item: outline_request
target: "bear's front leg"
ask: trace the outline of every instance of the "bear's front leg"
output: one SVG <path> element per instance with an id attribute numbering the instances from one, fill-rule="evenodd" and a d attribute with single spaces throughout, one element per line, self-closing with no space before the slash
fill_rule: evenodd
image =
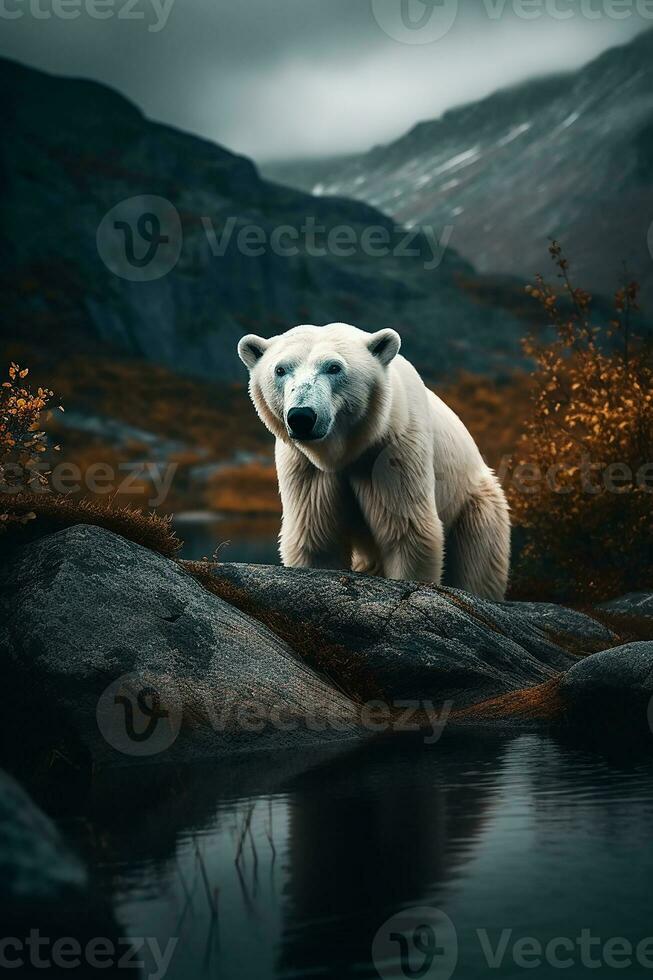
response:
<path id="1" fill-rule="evenodd" d="M 347 511 L 342 482 L 337 475 L 320 471 L 295 448 L 278 442 L 276 452 L 277 472 L 283 512 L 279 544 L 282 563 L 287 567 L 299 567 L 349 569 L 351 562 L 351 549 L 346 516 Z"/>
<path id="2" fill-rule="evenodd" d="M 435 513 L 424 518 L 418 526 L 411 523 L 398 534 L 385 535 L 381 547 L 385 555 L 384 569 L 386 578 L 432 583 L 438 586 L 442 580 L 444 556 L 444 533 L 441 521 Z"/>
<path id="3" fill-rule="evenodd" d="M 361 480 L 353 483 L 358 502 L 381 558 L 384 576 L 393 579 L 431 582 L 439 586 L 442 580 L 444 557 L 444 529 L 436 510 L 434 497 L 423 495 L 412 496 L 394 494 L 374 480 Z"/>

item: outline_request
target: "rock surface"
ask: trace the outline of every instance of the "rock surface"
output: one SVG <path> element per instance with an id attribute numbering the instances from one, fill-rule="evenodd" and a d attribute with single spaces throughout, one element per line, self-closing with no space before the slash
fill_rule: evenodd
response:
<path id="1" fill-rule="evenodd" d="M 0 658 L 5 690 L 13 691 L 9 715 L 4 720 L 8 743 L 18 753 L 32 737 L 37 751 L 48 749 L 86 763 L 122 763 L 140 759 L 164 761 L 200 757 L 249 748 L 293 747 L 357 734 L 352 702 L 321 679 L 276 635 L 207 591 L 174 562 L 100 528 L 79 525 L 21 546 L 0 570 Z"/>
<path id="2" fill-rule="evenodd" d="M 85 953 L 100 936 L 108 950 L 119 951 L 118 955 L 105 957 L 100 969 L 103 977 L 141 976 L 140 970 L 130 961 L 120 962 L 119 956 L 127 951 L 131 940 L 122 936 L 108 904 L 101 896 L 96 882 L 80 859 L 70 848 L 55 824 L 10 775 L 0 769 L 0 919 L 3 938 L 10 941 L 2 947 L 1 968 L 3 975 L 63 977 L 100 975 Z"/>
<path id="3" fill-rule="evenodd" d="M 294 623 L 298 643 L 304 638 L 314 650 L 317 637 L 329 652 L 328 661 L 336 682 L 348 688 L 350 682 L 364 686 L 361 693 L 392 699 L 428 699 L 438 703 L 453 701 L 456 709 L 508 691 L 543 683 L 576 663 L 578 651 L 591 652 L 613 643 L 611 631 L 590 617 L 552 604 L 491 602 L 451 589 L 393 581 L 340 572 L 282 568 L 258 565 L 225 564 L 214 567 L 213 576 L 230 600 L 275 625 L 276 610 L 283 610 L 291 637 Z"/>
<path id="4" fill-rule="evenodd" d="M 604 686 L 612 693 L 622 676 L 623 697 L 639 704 L 648 679 L 651 643 L 611 650 L 621 640 L 593 616 L 548 603 L 489 602 L 456 590 L 340 572 L 250 565 L 177 562 L 99 527 L 78 525 L 14 547 L 0 569 L 0 672 L 8 696 L 0 725 L 4 757 L 50 768 L 54 759 L 83 774 L 94 767 L 142 762 L 185 762 L 255 751 L 272 754 L 284 749 L 339 751 L 390 728 L 407 701 L 420 712 L 447 707 L 451 723 L 478 724 L 484 711 L 498 723 L 525 724 L 526 713 L 539 724 L 556 720 L 548 707 L 564 673 L 565 700 L 572 708 Z M 370 702 L 383 704 L 391 724 L 381 728 L 369 714 Z M 531 698 L 539 690 L 544 698 L 534 716 Z"/>
<path id="5" fill-rule="evenodd" d="M 561 683 L 561 694 L 574 713 L 580 716 L 594 715 L 599 723 L 607 715 L 625 715 L 634 731 L 650 727 L 653 722 L 653 642 L 641 641 L 629 643 L 605 650 L 583 659 L 565 674 Z"/>
<path id="6" fill-rule="evenodd" d="M 34 803 L 28 795 L 11 776 L 0 770 L 0 908 L 18 918 L 32 910 L 35 905 L 56 907 L 57 902 L 83 897 L 88 883 L 86 871 L 80 862 L 67 848 L 54 824 Z"/>
<path id="7" fill-rule="evenodd" d="M 617 598 L 602 604 L 599 608 L 615 614 L 642 617 L 649 617 L 653 618 L 653 594 L 644 592 L 635 592 Z"/>

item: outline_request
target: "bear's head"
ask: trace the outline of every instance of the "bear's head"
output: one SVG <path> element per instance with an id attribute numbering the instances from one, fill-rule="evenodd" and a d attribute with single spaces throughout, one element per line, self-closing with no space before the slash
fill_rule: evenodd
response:
<path id="1" fill-rule="evenodd" d="M 267 340 L 252 334 L 243 337 L 238 344 L 238 354 L 250 373 L 250 393 L 261 420 L 276 437 L 293 444 L 316 462 L 326 449 L 350 456 L 346 449 L 353 441 L 369 443 L 378 429 L 386 420 L 390 401 L 389 366 L 398 353 L 402 341 L 393 329 L 384 329 L 371 334 L 347 324 L 333 323 L 323 327 L 302 324 Z"/>

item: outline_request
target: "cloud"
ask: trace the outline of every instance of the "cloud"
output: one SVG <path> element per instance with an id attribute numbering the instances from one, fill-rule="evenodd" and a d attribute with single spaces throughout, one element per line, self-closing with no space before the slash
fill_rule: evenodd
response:
<path id="1" fill-rule="evenodd" d="M 604 0 L 585 0 L 569 20 L 551 14 L 574 5 L 574 0 L 542 1 L 541 15 L 534 19 L 515 16 L 513 5 L 497 0 L 460 1 L 459 15 L 446 35 L 432 44 L 402 44 L 385 31 L 373 15 L 371 0 L 251 0 L 241 4 L 226 0 L 174 0 L 165 24 L 157 12 L 167 0 L 137 0 L 131 10 L 143 16 L 132 20 L 118 15 L 126 0 L 114 0 L 113 16 L 100 21 L 89 14 L 91 0 L 80 0 L 79 16 L 70 20 L 36 19 L 30 10 L 35 0 L 13 0 L 13 7 L 23 15 L 3 23 L 2 53 L 55 73 L 94 78 L 118 88 L 154 118 L 197 133 L 259 160 L 329 154 L 359 150 L 397 137 L 420 119 L 434 118 L 448 108 L 486 95 L 495 89 L 538 74 L 575 68 L 609 46 L 626 41 L 650 24 L 635 15 L 618 20 L 604 15 L 587 17 Z M 415 5 L 424 10 L 423 0 L 404 0 Z M 39 0 L 42 11 L 52 0 Z"/>

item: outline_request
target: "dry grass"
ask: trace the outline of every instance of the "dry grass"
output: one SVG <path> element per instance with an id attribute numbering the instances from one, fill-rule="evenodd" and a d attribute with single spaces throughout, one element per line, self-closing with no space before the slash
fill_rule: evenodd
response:
<path id="1" fill-rule="evenodd" d="M 560 692 L 560 676 L 534 687 L 506 693 L 452 713 L 451 721 L 472 721 L 476 722 L 497 720 L 520 721 L 542 721 L 555 722 L 563 719 L 565 707 Z"/>
<path id="2" fill-rule="evenodd" d="M 168 558 L 173 558 L 182 544 L 171 528 L 171 518 L 125 506 L 116 506 L 110 500 L 102 503 L 92 500 L 78 499 L 47 493 L 35 493 L 11 497 L 8 506 L 10 511 L 18 516 L 32 512 L 36 517 L 28 526 L 11 525 L 7 533 L 7 539 L 17 538 L 21 541 L 51 533 L 79 524 L 98 526 L 119 535 Z"/>

